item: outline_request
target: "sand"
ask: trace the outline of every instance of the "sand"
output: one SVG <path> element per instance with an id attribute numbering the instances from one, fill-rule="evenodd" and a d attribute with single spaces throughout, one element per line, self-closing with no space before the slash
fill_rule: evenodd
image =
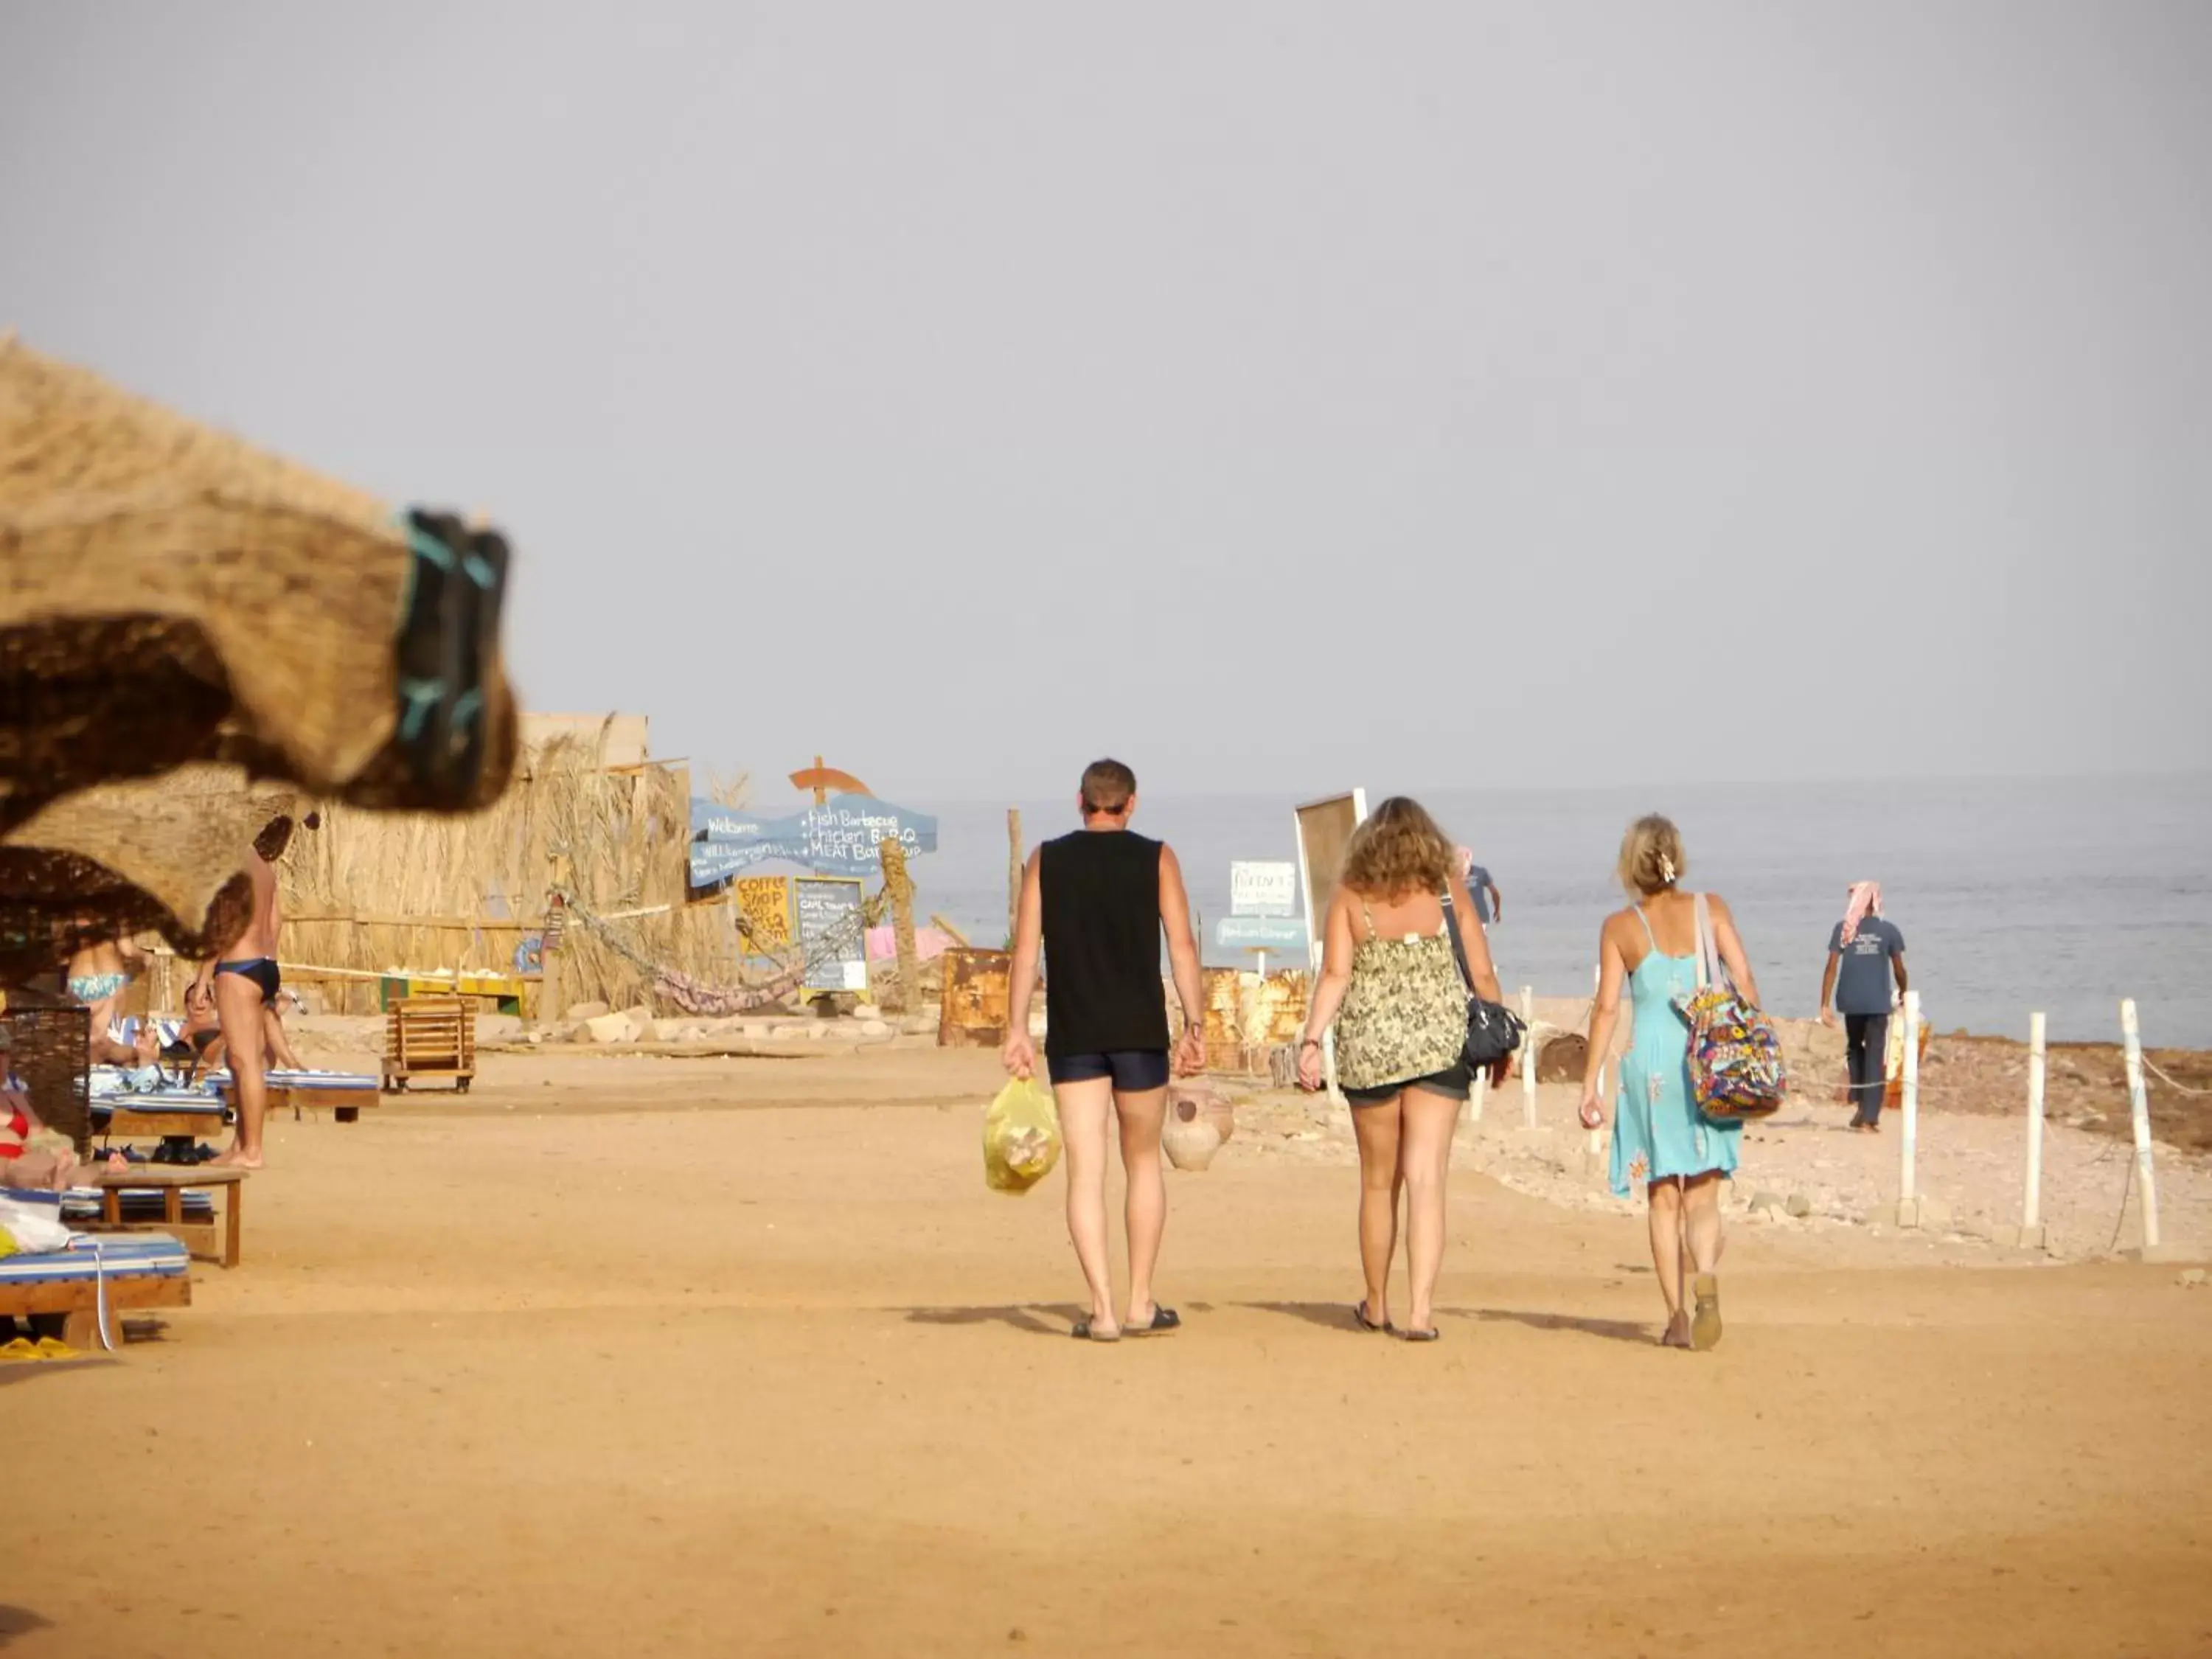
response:
<path id="1" fill-rule="evenodd" d="M 335 1654 L 1665 1653 L 2175 1655 L 2212 1650 L 2212 1444 L 2203 1431 L 2212 1291 L 2182 1289 L 2172 1267 L 2056 1263 L 1956 1240 L 1797 1224 L 1736 1227 L 1726 1261 L 1727 1342 L 1711 1357 L 1662 1352 L 1640 1216 L 1501 1185 L 1516 1130 L 1468 1131 L 1434 1347 L 1357 1334 L 1344 1310 L 1357 1295 L 1346 1148 L 1295 1100 L 1252 1101 L 1244 1129 L 1206 1175 L 1176 1176 L 1163 1293 L 1188 1321 L 1173 1338 L 1091 1347 L 1065 1335 L 1078 1283 L 1060 1231 L 1058 1178 L 1023 1200 L 988 1194 L 980 1178 L 976 1107 L 996 1081 L 989 1056 L 900 1046 L 782 1060 L 493 1056 L 472 1096 L 388 1103 L 356 1126 L 281 1121 L 248 1194 L 244 1266 L 202 1271 L 194 1304 L 112 1363 L 0 1368 L 11 1480 L 0 1628 L 11 1656 Z M 1856 1147 L 1814 1122 L 1754 1148 L 1747 1188 L 1795 1142 Z"/>

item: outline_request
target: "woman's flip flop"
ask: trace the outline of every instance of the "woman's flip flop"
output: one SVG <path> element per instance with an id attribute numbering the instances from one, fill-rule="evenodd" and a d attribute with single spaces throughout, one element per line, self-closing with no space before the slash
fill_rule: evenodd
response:
<path id="1" fill-rule="evenodd" d="M 1168 1334 L 1180 1328 L 1180 1316 L 1172 1309 L 1156 1306 L 1151 1320 L 1144 1325 L 1124 1326 L 1124 1331 L 1133 1336 Z"/>
<path id="2" fill-rule="evenodd" d="M 1071 1334 L 1076 1340 L 1103 1343 L 1118 1341 L 1122 1334 L 1119 1329 L 1094 1332 L 1091 1320 L 1085 1318 L 1075 1322 Z"/>
<path id="3" fill-rule="evenodd" d="M 1403 1340 L 1419 1343 L 1434 1342 L 1440 1340 L 1440 1330 L 1434 1327 L 1425 1330 L 1409 1329 L 1398 1333 Z"/>
<path id="4" fill-rule="evenodd" d="M 1364 1300 L 1353 1308 L 1352 1312 L 1356 1322 L 1364 1331 L 1371 1333 L 1395 1331 L 1395 1328 L 1387 1322 L 1378 1323 L 1369 1318 L 1367 1303 Z"/>
<path id="5" fill-rule="evenodd" d="M 1723 1332 L 1717 1276 L 1701 1273 L 1693 1279 L 1692 1286 L 1695 1310 L 1691 1324 L 1690 1346 L 1698 1352 L 1709 1351 L 1718 1346 Z"/>

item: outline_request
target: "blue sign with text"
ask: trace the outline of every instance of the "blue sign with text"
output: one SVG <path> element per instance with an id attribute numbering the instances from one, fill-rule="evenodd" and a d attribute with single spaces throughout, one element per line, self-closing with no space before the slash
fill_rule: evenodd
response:
<path id="1" fill-rule="evenodd" d="M 1217 920 L 1214 942 L 1218 948 L 1279 951 L 1305 947 L 1307 939 L 1304 921 L 1297 917 L 1231 916 Z"/>
<path id="2" fill-rule="evenodd" d="M 691 805 L 693 837 L 690 878 L 693 889 L 708 887 L 756 866 L 774 860 L 794 864 L 828 875 L 866 876 L 880 868 L 879 842 L 896 839 L 909 856 L 937 850 L 937 819 L 866 795 L 842 794 L 792 815 L 770 818 L 745 813 L 708 800 L 695 799 Z"/>

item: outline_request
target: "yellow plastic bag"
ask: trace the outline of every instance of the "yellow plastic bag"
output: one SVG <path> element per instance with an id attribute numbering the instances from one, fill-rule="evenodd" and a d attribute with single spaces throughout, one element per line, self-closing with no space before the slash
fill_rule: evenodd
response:
<path id="1" fill-rule="evenodd" d="M 1060 1158 L 1062 1144 L 1054 1103 L 1048 1088 L 1034 1079 L 1011 1080 L 987 1109 L 982 1131 L 986 1182 L 993 1190 L 1018 1194 L 1025 1192 L 1051 1171 Z"/>

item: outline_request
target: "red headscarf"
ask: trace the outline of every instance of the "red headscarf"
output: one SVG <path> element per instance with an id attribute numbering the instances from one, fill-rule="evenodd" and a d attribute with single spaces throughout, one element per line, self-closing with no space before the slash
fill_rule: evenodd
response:
<path id="1" fill-rule="evenodd" d="M 1869 915 L 1879 917 L 1881 913 L 1881 894 L 1879 882 L 1865 880 L 1853 884 L 1850 888 L 1846 910 L 1842 921 L 1840 943 L 1847 945 L 1854 940 L 1863 920 Z"/>

